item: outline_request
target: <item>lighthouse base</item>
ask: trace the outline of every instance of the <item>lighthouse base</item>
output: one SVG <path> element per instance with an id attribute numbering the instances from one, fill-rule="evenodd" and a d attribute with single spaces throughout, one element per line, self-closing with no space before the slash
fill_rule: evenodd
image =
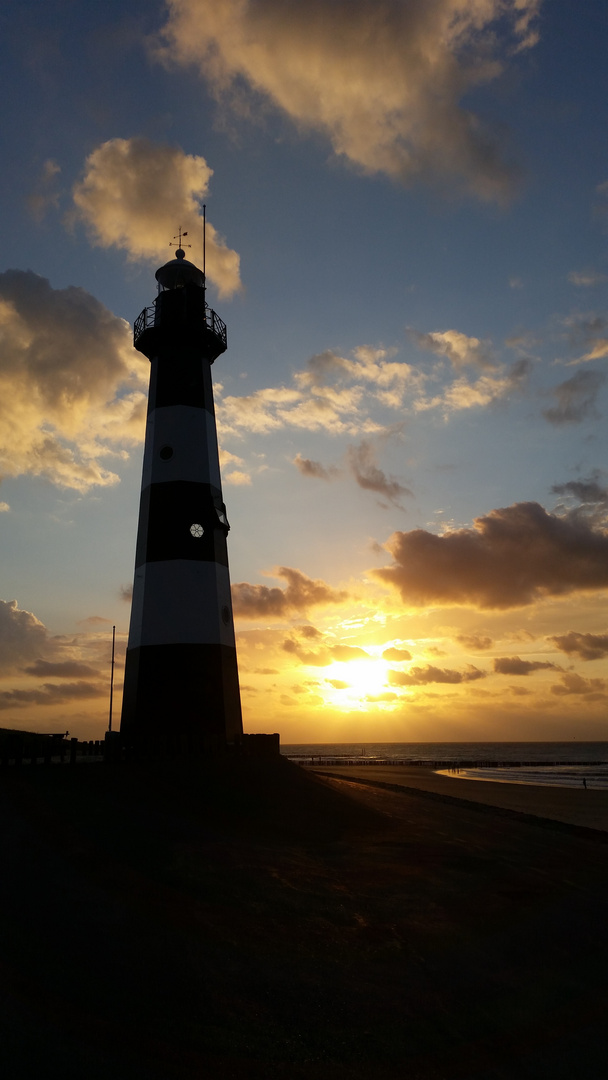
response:
<path id="1" fill-rule="evenodd" d="M 236 650 L 220 644 L 181 644 L 171 645 L 141 646 L 127 651 L 125 673 L 125 693 L 122 712 L 121 733 L 123 743 L 144 752 L 193 752 L 198 753 L 215 752 L 242 739 L 242 724 Z"/>

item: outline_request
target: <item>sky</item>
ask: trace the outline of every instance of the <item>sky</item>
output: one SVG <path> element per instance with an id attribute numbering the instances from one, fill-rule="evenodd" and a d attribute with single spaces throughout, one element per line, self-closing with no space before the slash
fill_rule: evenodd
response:
<path id="1" fill-rule="evenodd" d="M 0 16 L 2 66 L 0 332 L 0 726 L 101 738 L 108 722 L 112 625 L 118 634 L 113 726 L 118 724 L 135 550 L 149 362 L 132 347 L 132 321 L 155 298 L 155 275 L 180 227 L 188 232 L 187 258 L 202 262 L 202 207 L 206 204 L 208 300 L 228 326 L 228 350 L 213 367 L 245 731 L 279 731 L 283 742 L 607 739 L 608 735 L 608 365 L 607 8 L 598 0 L 203 0 L 9 0 Z"/>

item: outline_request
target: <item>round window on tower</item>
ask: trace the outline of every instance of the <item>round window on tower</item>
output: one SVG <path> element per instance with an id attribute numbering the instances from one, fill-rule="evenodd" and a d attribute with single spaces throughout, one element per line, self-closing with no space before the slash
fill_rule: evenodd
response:
<path id="1" fill-rule="evenodd" d="M 172 446 L 166 445 L 161 448 L 160 453 L 160 457 L 162 460 L 167 461 L 171 459 L 174 452 Z"/>
<path id="2" fill-rule="evenodd" d="M 191 535 L 195 538 L 202 538 L 204 531 L 202 524 L 195 523 L 190 526 L 190 531 Z"/>

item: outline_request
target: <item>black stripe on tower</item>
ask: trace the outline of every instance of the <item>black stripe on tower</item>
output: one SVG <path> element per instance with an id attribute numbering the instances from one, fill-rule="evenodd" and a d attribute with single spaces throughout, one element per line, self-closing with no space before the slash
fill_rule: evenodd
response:
<path id="1" fill-rule="evenodd" d="M 140 513 L 136 557 L 136 568 L 148 562 L 178 559 L 216 562 L 228 568 L 226 537 L 227 526 L 222 523 L 218 515 L 224 512 L 221 494 L 218 489 L 208 484 L 182 481 L 149 484 L 141 493 Z M 203 535 L 197 535 L 198 530 L 190 531 L 195 524 L 203 527 Z"/>
<path id="2" fill-rule="evenodd" d="M 172 343 L 168 343 L 159 353 L 151 357 L 151 372 L 148 405 L 148 414 L 156 408 L 178 405 L 183 405 L 205 409 L 215 418 L 210 362 L 200 347 L 180 347 Z"/>
<path id="3" fill-rule="evenodd" d="M 181 644 L 137 647 L 128 651 L 129 678 L 125 683 L 121 729 L 128 738 L 143 736 L 147 739 L 167 738 L 170 743 L 177 732 L 196 742 L 221 745 L 239 738 L 242 733 L 242 724 L 236 649 L 219 644 L 192 645 Z"/>

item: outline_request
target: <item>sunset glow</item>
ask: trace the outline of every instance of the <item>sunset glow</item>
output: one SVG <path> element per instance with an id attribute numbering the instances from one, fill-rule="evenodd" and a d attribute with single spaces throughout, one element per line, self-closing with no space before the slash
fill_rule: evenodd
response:
<path id="1" fill-rule="evenodd" d="M 149 364 L 132 346 L 132 320 L 155 299 L 155 273 L 182 228 L 189 260 L 203 263 L 203 204 L 207 223 L 205 256 L 209 302 L 227 324 L 228 350 L 212 365 L 245 730 L 279 731 L 284 742 L 473 739 L 604 739 L 608 714 L 607 231 L 606 68 L 597 6 L 526 0 L 331 3 L 326 0 L 162 0 L 89 5 L 31 4 L 26 0 L 7 16 L 3 61 L 12 107 L 3 184 L 3 264 L 0 268 L 0 526 L 0 724 L 100 737 L 108 724 L 111 627 L 118 627 L 114 718 L 118 718 L 134 561 Z"/>

